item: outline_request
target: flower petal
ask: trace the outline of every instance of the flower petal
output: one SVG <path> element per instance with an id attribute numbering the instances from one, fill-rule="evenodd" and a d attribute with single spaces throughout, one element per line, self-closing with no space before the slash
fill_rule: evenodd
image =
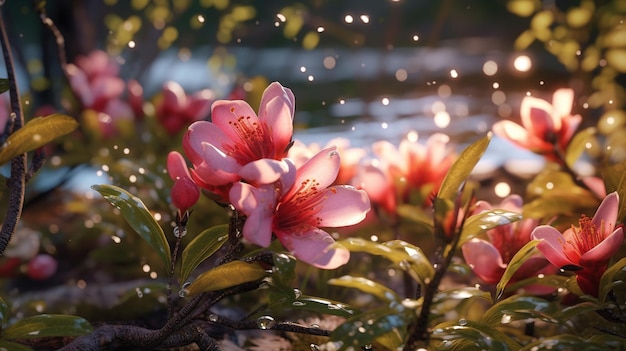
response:
<path id="1" fill-rule="evenodd" d="M 197 175 L 201 177 L 204 182 L 211 185 L 223 185 L 229 183 L 238 181 L 239 179 L 238 173 L 241 167 L 236 160 L 229 156 L 228 156 L 211 144 L 204 143 L 202 153 L 203 162 L 195 167 Z"/>
<path id="2" fill-rule="evenodd" d="M 493 284 L 498 282 L 502 276 L 507 265 L 503 261 L 502 257 L 498 249 L 489 242 L 481 239 L 474 238 L 463 245 L 462 250 L 463 255 L 466 262 L 480 279 L 489 284 Z"/>
<path id="3" fill-rule="evenodd" d="M 198 121 L 191 124 L 188 128 L 188 130 L 185 134 L 182 142 L 185 153 L 194 165 L 199 164 L 203 162 L 202 156 L 203 143 L 209 141 L 218 148 L 222 149 L 224 145 L 230 141 L 225 135 L 223 131 L 211 122 L 203 121 Z"/>
<path id="4" fill-rule="evenodd" d="M 624 236 L 623 227 L 619 227 L 605 238 L 605 239 L 593 248 L 585 253 L 582 254 L 580 262 L 582 266 L 586 266 L 594 262 L 606 262 L 619 250 L 622 245 L 624 240 Z"/>
<path id="5" fill-rule="evenodd" d="M 242 167 L 238 173 L 241 178 L 254 184 L 269 184 L 275 182 L 281 178 L 282 176 L 290 171 L 290 167 L 286 162 L 272 159 L 261 159 L 249 163 Z"/>
<path id="6" fill-rule="evenodd" d="M 256 114 L 246 101 L 236 100 L 231 101 L 225 100 L 218 100 L 212 104 L 211 120 L 225 135 L 227 139 L 236 143 L 244 138 L 235 127 L 240 118 L 248 118 L 248 123 L 252 124 L 260 122 Z"/>
<path id="7" fill-rule="evenodd" d="M 574 93 L 573 89 L 562 88 L 555 91 L 553 95 L 552 105 L 553 111 L 554 116 L 559 119 L 566 116 L 569 116 L 571 112 L 574 99 Z"/>
<path id="8" fill-rule="evenodd" d="M 615 228 L 617 218 L 619 205 L 619 197 L 616 191 L 611 193 L 612 194 L 607 195 L 601 203 L 596 211 L 592 220 L 593 223 L 598 230 L 603 230 L 605 235 L 613 231 L 614 226 Z"/>
<path id="9" fill-rule="evenodd" d="M 322 150 L 305 163 L 303 166 L 298 169 L 296 179 L 296 184 L 307 179 L 315 179 L 318 184 L 318 188 L 322 189 L 326 188 L 334 182 L 337 176 L 340 166 L 340 158 L 335 147 L 331 147 Z"/>
<path id="10" fill-rule="evenodd" d="M 561 130 L 560 118 L 554 119 L 552 114 L 553 108 L 551 104 L 545 100 L 529 96 L 523 98 L 520 108 L 520 113 L 523 126 L 531 134 L 540 137 L 541 139 L 545 139 L 546 132 L 550 131 Z"/>
<path id="11" fill-rule="evenodd" d="M 293 133 L 293 121 L 295 109 L 295 98 L 290 89 L 282 87 L 279 83 L 273 82 L 264 91 L 259 108 L 259 119 L 264 120 L 271 132 L 274 145 L 278 157 L 282 157 L 281 153 L 284 153 L 288 145 L 291 141 Z"/>
<path id="12" fill-rule="evenodd" d="M 173 151 L 168 154 L 167 161 L 167 169 L 171 179 L 174 180 L 185 177 L 191 178 L 187 165 L 183 156 L 179 152 Z"/>
<path id="13" fill-rule="evenodd" d="M 547 260 L 557 267 L 572 266 L 570 265 L 578 266 L 578 262 L 573 262 L 567 257 L 565 252 L 567 243 L 562 234 L 556 229 L 547 225 L 541 225 L 534 229 L 531 235 L 533 239 L 543 240 L 537 245 L 538 250 L 545 256 Z"/>
<path id="14" fill-rule="evenodd" d="M 362 190 L 358 190 L 350 186 L 333 186 L 325 190 L 325 198 L 321 205 L 321 208 L 316 215 L 320 227 L 339 227 L 353 225 L 359 223 L 365 218 L 367 213 L 370 209 L 370 202 L 366 192 Z"/>
<path id="15" fill-rule="evenodd" d="M 274 190 L 269 187 L 257 188 L 245 183 L 237 182 L 231 188 L 229 194 L 229 199 L 234 207 L 245 214 L 247 218 L 243 228 L 243 237 L 252 243 L 266 248 L 271 243 L 273 214 L 276 203 L 276 198 Z"/>
<path id="16" fill-rule="evenodd" d="M 350 254 L 349 250 L 341 247 L 337 248 L 330 248 L 328 247 L 336 241 L 326 232 L 317 228 L 311 228 L 308 231 L 294 234 L 288 233 L 276 233 L 279 239 L 284 246 L 293 253 L 295 257 L 316 267 L 324 269 L 334 269 L 346 264 L 349 260 Z"/>

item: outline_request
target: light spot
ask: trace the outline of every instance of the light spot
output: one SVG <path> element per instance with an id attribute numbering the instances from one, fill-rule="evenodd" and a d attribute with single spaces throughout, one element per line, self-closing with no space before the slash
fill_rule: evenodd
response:
<path id="1" fill-rule="evenodd" d="M 529 56 L 525 55 L 518 55 L 514 60 L 513 64 L 515 69 L 519 71 L 520 72 L 526 72 L 530 70 L 532 66 L 532 62 Z"/>
<path id="2" fill-rule="evenodd" d="M 496 74 L 498 70 L 498 66 L 496 62 L 491 60 L 484 62 L 482 69 L 484 74 L 488 76 L 492 76 Z"/>
<path id="3" fill-rule="evenodd" d="M 349 24 L 353 23 L 354 19 L 351 15 L 347 15 L 344 17 L 344 21 Z"/>

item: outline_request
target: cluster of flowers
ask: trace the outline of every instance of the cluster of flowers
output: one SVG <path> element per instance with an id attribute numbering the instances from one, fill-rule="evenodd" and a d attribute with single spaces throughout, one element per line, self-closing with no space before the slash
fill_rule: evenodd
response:
<path id="1" fill-rule="evenodd" d="M 298 258 L 320 268 L 335 268 L 347 262 L 350 253 L 340 248 L 329 248 L 333 237 L 319 228 L 345 226 L 358 223 L 364 218 L 371 202 L 393 215 L 399 202 L 407 202 L 414 192 L 422 192 L 423 207 L 430 204 L 430 195 L 437 192 L 446 173 L 457 157 L 448 146 L 448 136 L 436 133 L 423 145 L 407 139 L 398 148 L 386 141 L 376 142 L 372 148 L 375 158 L 366 157 L 368 150 L 349 147 L 345 140 L 334 140 L 324 148 L 314 145 L 308 146 L 292 139 L 292 123 L 295 99 L 291 91 L 274 82 L 264 92 L 258 116 L 244 101 L 216 101 L 212 108 L 212 122 L 196 122 L 189 127 L 183 142 L 184 152 L 194 166 L 188 170 L 184 157 L 178 152 L 171 152 L 168 159 L 169 174 L 176 183 L 172 189 L 172 201 L 180 211 L 186 211 L 198 200 L 200 187 L 213 194 L 218 201 L 229 203 L 248 217 L 242 234 L 250 242 L 265 247 L 269 245 L 273 234 Z M 494 284 L 499 281 L 512 257 L 532 239 L 543 240 L 538 246 L 541 254 L 526 261 L 513 277 L 513 281 L 566 269 L 574 271 L 580 288 L 586 294 L 597 295 L 599 280 L 611 257 L 620 248 L 624 236 L 622 227 L 617 225 L 619 198 L 615 192 L 606 196 L 602 188 L 595 186 L 596 192 L 605 198 L 592 219 L 582 216 L 579 227 L 573 226 L 562 233 L 552 226 L 541 225 L 538 219 L 528 218 L 489 230 L 486 239 L 472 239 L 462 247 L 463 256 L 478 277 L 486 283 Z M 581 120 L 581 116 L 570 114 L 574 96 L 571 90 L 562 89 L 555 92 L 553 103 L 529 96 L 523 100 L 521 114 L 523 126 L 507 121 L 498 122 L 493 129 L 496 134 L 532 151 L 545 156 L 547 160 L 562 162 L 562 151 L 566 148 Z M 472 205 L 472 214 L 495 208 L 521 213 L 523 204 L 520 195 L 511 195 L 496 206 L 480 200 Z M 546 292 L 546 287 L 536 286 L 537 292 Z"/>

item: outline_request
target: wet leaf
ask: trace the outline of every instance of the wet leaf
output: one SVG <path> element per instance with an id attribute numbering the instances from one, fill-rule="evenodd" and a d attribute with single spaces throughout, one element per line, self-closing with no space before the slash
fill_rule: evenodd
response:
<path id="1" fill-rule="evenodd" d="M 520 345 L 503 333 L 496 329 L 488 325 L 468 320 L 460 320 L 458 321 L 451 321 L 439 324 L 433 328 L 432 339 L 436 340 L 447 339 L 446 349 L 451 350 L 485 350 L 498 351 L 519 350 Z"/>
<path id="2" fill-rule="evenodd" d="M 617 286 L 624 285 L 624 279 L 626 279 L 626 258 L 622 258 L 617 262 L 611 265 L 603 274 L 600 280 L 599 291 L 599 298 L 601 302 L 606 302 L 609 294 L 611 290 Z"/>
<path id="3" fill-rule="evenodd" d="M 193 281 L 189 287 L 188 295 L 195 295 L 202 292 L 215 291 L 224 289 L 246 283 L 263 279 L 268 274 L 265 269 L 260 266 L 256 263 L 248 263 L 243 261 L 235 260 L 216 267 L 201 274 L 197 279 Z"/>
<path id="4" fill-rule="evenodd" d="M 17 343 L 4 340 L 0 340 L 0 350 L 22 351 L 33 351 L 33 349 L 29 347 Z"/>
<path id="5" fill-rule="evenodd" d="M 489 144 L 491 139 L 491 133 L 490 133 L 464 149 L 450 168 L 445 176 L 438 193 L 437 198 L 451 201 L 455 200 L 462 185 L 470 174 L 475 166 L 483 155 Z"/>
<path id="6" fill-rule="evenodd" d="M 478 214 L 468 217 L 464 224 L 458 246 L 462 246 L 466 242 L 490 229 L 503 225 L 509 224 L 522 219 L 522 215 L 519 213 L 496 209 L 482 212 Z"/>
<path id="7" fill-rule="evenodd" d="M 188 278 L 192 271 L 198 267 L 201 263 L 212 255 L 222 247 L 227 242 L 228 236 L 228 224 L 218 225 L 205 230 L 199 234 L 192 240 L 188 244 L 183 251 L 181 257 L 181 267 L 180 271 L 181 276 L 180 280 L 184 282 Z"/>
<path id="8" fill-rule="evenodd" d="M 291 286 L 296 277 L 295 269 L 297 261 L 294 256 L 283 253 L 274 253 L 273 257 L 273 261 L 274 265 L 273 270 L 276 274 L 272 277 L 272 281 L 274 285 L 289 287 Z"/>
<path id="9" fill-rule="evenodd" d="M 8 79 L 4 78 L 1 78 L 0 81 L 0 94 L 1 94 L 9 90 L 9 83 Z"/>
<path id="10" fill-rule="evenodd" d="M 59 137 L 67 134 L 75 130 L 79 124 L 75 119 L 69 116 L 61 114 L 54 114 L 47 116 L 34 118 L 10 135 L 0 149 L 0 164 L 4 164 L 13 158 L 19 155 L 39 148 Z"/>
<path id="11" fill-rule="evenodd" d="M 571 168 L 573 168 L 575 163 L 580 157 L 586 148 L 586 146 L 590 139 L 594 137 L 597 133 L 597 129 L 594 127 L 590 127 L 576 133 L 570 142 L 567 149 L 565 158 L 567 165 Z"/>
<path id="12" fill-rule="evenodd" d="M 400 268 L 406 271 L 415 279 L 423 284 L 431 280 L 434 274 L 434 269 L 426 256 L 420 248 L 411 244 L 400 240 L 396 240 L 384 243 L 378 243 L 358 238 L 351 238 L 339 241 L 334 245 L 339 245 L 344 247 L 353 252 L 365 252 L 370 254 L 382 256 L 388 259 L 394 263 Z"/>
<path id="13" fill-rule="evenodd" d="M 355 313 L 359 313 L 359 311 L 353 307 L 344 303 L 319 297 L 303 295 L 291 302 L 291 308 L 293 309 L 310 311 L 322 314 L 333 315 L 349 318 L 355 315 Z"/>
<path id="14" fill-rule="evenodd" d="M 509 313 L 516 311 L 524 310 L 545 311 L 556 312 L 557 307 L 544 299 L 531 296 L 524 296 L 514 295 L 497 303 L 487 310 L 482 317 L 481 322 L 496 328 L 500 323 L 505 324 L 514 321 L 514 317 Z"/>
<path id="15" fill-rule="evenodd" d="M 357 289 L 365 293 L 373 295 L 382 300 L 388 302 L 399 301 L 400 297 L 392 290 L 383 285 L 363 277 L 355 277 L 346 275 L 341 277 L 329 280 L 328 283 L 331 285 Z"/>
<path id="16" fill-rule="evenodd" d="M 341 341 L 342 344 L 339 350 L 358 350 L 365 345 L 372 344 L 378 337 L 385 337 L 385 344 L 395 344 L 396 347 L 402 344 L 406 330 L 411 314 L 398 313 L 398 311 L 391 308 L 380 308 L 363 313 L 347 320 L 338 327 L 332 332 L 330 337 L 332 341 Z"/>
<path id="17" fill-rule="evenodd" d="M 38 316 L 27 317 L 18 321 L 14 324 L 5 329 L 2 333 L 2 337 L 6 339 L 23 339 L 47 337 L 72 336 L 78 336 L 88 334 L 94 330 L 87 320 L 76 316 L 48 314 L 36 315 Z"/>
<path id="18" fill-rule="evenodd" d="M 518 251 L 511 260 L 507 266 L 504 273 L 496 287 L 496 299 L 499 299 L 502 295 L 508 283 L 513 276 L 525 261 L 536 253 L 536 247 L 540 240 L 531 240 Z"/>
<path id="19" fill-rule="evenodd" d="M 520 351 L 540 351 L 544 350 L 557 351 L 568 351 L 572 350 L 583 351 L 600 351 L 607 350 L 606 344 L 597 344 L 574 335 L 563 334 L 558 336 L 550 337 L 545 337 L 535 342 L 529 344 L 519 350 Z"/>
<path id="20" fill-rule="evenodd" d="M 171 254 L 169 244 L 161 227 L 140 199 L 134 196 L 125 190 L 117 186 L 104 184 L 105 185 L 95 185 L 91 188 L 100 193 L 110 204 L 119 209 L 122 215 L 129 225 L 158 253 L 165 265 L 166 269 L 169 269 L 171 262 Z"/>

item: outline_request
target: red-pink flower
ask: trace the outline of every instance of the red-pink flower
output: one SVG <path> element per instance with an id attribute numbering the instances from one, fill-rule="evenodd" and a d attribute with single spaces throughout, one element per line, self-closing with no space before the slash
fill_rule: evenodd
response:
<path id="1" fill-rule="evenodd" d="M 192 179 L 184 159 L 182 155 L 175 151 L 173 151 L 168 154 L 167 163 L 168 172 L 172 180 L 174 180 L 174 184 L 171 190 L 171 194 L 172 202 L 177 209 L 182 213 L 186 211 L 198 201 L 200 194 L 199 189 Z"/>
<path id="2" fill-rule="evenodd" d="M 585 293 L 597 296 L 599 280 L 605 270 L 610 259 L 622 245 L 624 238 L 623 226 L 616 226 L 619 204 L 619 195 L 614 191 L 603 200 L 592 219 L 584 215 L 579 220 L 579 227 L 573 226 L 561 233 L 556 229 L 546 225 L 537 227 L 532 233 L 532 238 L 543 240 L 536 246 L 550 262 L 557 267 L 575 271 L 579 287 Z"/>
<path id="3" fill-rule="evenodd" d="M 183 147 L 194 167 L 191 174 L 196 184 L 227 199 L 229 187 L 250 172 L 259 172 L 264 177 L 257 180 L 266 183 L 272 183 L 280 177 L 280 167 L 277 163 L 285 157 L 292 137 L 295 99 L 290 89 L 285 88 L 275 81 L 266 88 L 261 100 L 258 116 L 246 102 L 221 100 L 214 103 L 212 107 L 212 122 L 199 121 L 192 124 L 183 138 Z"/>
<path id="4" fill-rule="evenodd" d="M 157 118 L 169 134 L 173 135 L 177 133 L 194 122 L 205 119 L 209 114 L 211 106 L 215 98 L 214 93 L 208 89 L 204 89 L 191 95 L 187 95 L 182 87 L 177 82 L 169 81 L 163 85 L 162 92 L 162 97 L 155 107 L 155 113 Z"/>
<path id="5" fill-rule="evenodd" d="M 462 247 L 462 252 L 465 260 L 479 278 L 486 283 L 491 284 L 498 283 L 512 258 L 522 247 L 530 241 L 531 232 L 538 224 L 538 220 L 530 218 L 525 218 L 516 222 L 491 229 L 486 232 L 488 240 L 475 238 L 465 243 Z M 556 269 L 544 257 L 532 257 L 521 266 L 513 277 L 512 282 L 535 276 L 540 273 L 547 274 L 555 273 Z M 478 201 L 472 214 L 477 214 L 486 210 L 497 209 L 520 213 L 522 212 L 522 198 L 517 195 L 510 195 L 497 206 L 493 206 L 485 201 Z"/>
<path id="6" fill-rule="evenodd" d="M 329 148 L 321 151 L 296 170 L 291 160 L 284 160 L 280 179 L 272 184 L 263 184 L 255 185 L 255 179 L 246 178 L 247 183 L 241 182 L 235 183 L 230 191 L 230 201 L 236 208 L 247 216 L 242 235 L 249 241 L 263 247 L 269 246 L 273 232 L 286 249 L 291 251 L 298 258 L 319 268 L 332 269 L 345 264 L 349 258 L 349 251 L 343 248 L 329 248 L 335 239 L 319 227 L 340 227 L 356 224 L 363 220 L 370 208 L 369 200 L 365 192 L 349 186 L 333 186 L 340 167 L 340 158 L 335 148 Z"/>
<path id="7" fill-rule="evenodd" d="M 122 79 L 118 77 L 119 67 L 104 51 L 97 50 L 90 53 L 86 56 L 80 56 L 76 58 L 76 63 L 67 65 L 67 72 L 70 84 L 74 92 L 80 100 L 84 107 L 99 111 L 103 111 L 106 105 L 109 101 L 120 97 L 124 91 L 125 87 L 125 83 Z"/>
<path id="8" fill-rule="evenodd" d="M 574 93 L 572 89 L 559 89 L 554 92 L 551 104 L 543 99 L 527 96 L 522 100 L 520 113 L 522 125 L 507 120 L 494 123 L 493 130 L 497 135 L 510 141 L 523 148 L 542 155 L 551 160 L 556 161 L 562 160 L 557 152 L 564 152 L 582 119 L 581 115 L 571 115 Z"/>

